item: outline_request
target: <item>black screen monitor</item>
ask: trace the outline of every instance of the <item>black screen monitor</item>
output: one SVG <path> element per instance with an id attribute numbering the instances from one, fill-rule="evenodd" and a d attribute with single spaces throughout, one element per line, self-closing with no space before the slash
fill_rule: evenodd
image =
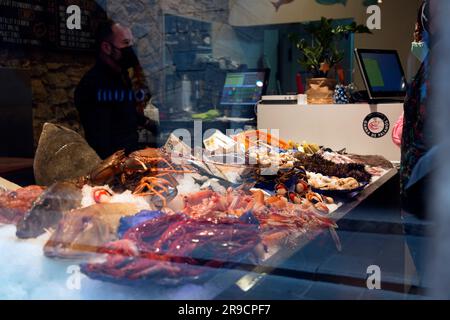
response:
<path id="1" fill-rule="evenodd" d="M 369 99 L 373 100 L 387 98 L 396 98 L 399 100 L 404 98 L 406 94 L 406 81 L 404 73 L 397 50 L 355 49 L 356 58 L 363 77 L 364 82 L 368 92 Z"/>
<path id="2" fill-rule="evenodd" d="M 31 158 L 34 156 L 33 122 L 32 95 L 30 72 L 26 70 L 9 68 L 0 68 L 0 157 L 8 157 Z"/>
<path id="3" fill-rule="evenodd" d="M 259 102 L 262 96 L 266 94 L 270 73 L 270 69 L 248 69 L 250 70 L 227 72 L 226 78 L 220 103 L 221 106 L 254 106 Z"/>

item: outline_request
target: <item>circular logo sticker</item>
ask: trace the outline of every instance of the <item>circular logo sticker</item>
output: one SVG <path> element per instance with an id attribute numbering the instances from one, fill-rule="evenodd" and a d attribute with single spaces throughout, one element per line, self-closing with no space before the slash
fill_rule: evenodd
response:
<path id="1" fill-rule="evenodd" d="M 380 138 L 385 136 L 389 131 L 390 127 L 390 123 L 388 118 L 383 113 L 375 112 L 368 115 L 364 120 L 363 124 L 363 128 L 365 132 L 369 137 L 374 138 Z"/>

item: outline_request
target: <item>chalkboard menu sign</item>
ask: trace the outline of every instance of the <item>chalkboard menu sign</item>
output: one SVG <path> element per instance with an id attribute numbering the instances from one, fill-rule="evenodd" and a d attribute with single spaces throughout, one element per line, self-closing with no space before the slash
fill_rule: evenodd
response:
<path id="1" fill-rule="evenodd" d="M 46 41 L 47 28 L 46 21 L 46 0 L 36 1 L 26 1 L 0 0 L 0 41 L 5 44 L 26 45 L 43 45 Z"/>
<path id="2" fill-rule="evenodd" d="M 104 10 L 106 0 L 22 0 L 0 0 L 0 44 L 11 45 L 38 46 L 47 49 L 86 51 L 92 51 L 95 47 L 95 28 L 101 20 L 106 18 L 106 14 Z M 71 16 L 67 12 L 67 8 L 72 5 L 76 5 L 80 8 L 81 18 L 81 30 L 70 30 L 67 26 L 67 19 Z"/>

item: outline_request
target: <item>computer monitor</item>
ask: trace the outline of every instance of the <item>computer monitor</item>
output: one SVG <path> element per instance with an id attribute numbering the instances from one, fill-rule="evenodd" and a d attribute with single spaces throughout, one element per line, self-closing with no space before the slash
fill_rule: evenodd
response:
<path id="1" fill-rule="evenodd" d="M 253 69 L 249 70 L 228 72 L 226 78 L 220 103 L 221 106 L 229 106 L 233 107 L 238 106 L 255 106 L 260 100 L 262 96 L 266 94 L 270 73 L 270 69 Z"/>
<path id="2" fill-rule="evenodd" d="M 370 100 L 389 98 L 397 98 L 397 100 L 403 99 L 406 94 L 406 82 L 404 73 L 397 50 L 355 49 L 356 58 L 363 77 L 364 82 L 367 89 L 368 95 Z"/>

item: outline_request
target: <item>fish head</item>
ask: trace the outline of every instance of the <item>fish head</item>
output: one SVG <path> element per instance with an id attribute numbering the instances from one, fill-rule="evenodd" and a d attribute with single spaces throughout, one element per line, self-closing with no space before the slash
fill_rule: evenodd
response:
<path id="1" fill-rule="evenodd" d="M 72 184 L 68 183 L 56 183 L 44 192 L 36 202 L 32 208 L 17 225 L 17 229 L 16 234 L 18 238 L 24 239 L 35 238 L 45 233 L 46 229 L 54 228 L 64 215 L 64 212 L 77 208 L 81 205 L 81 201 L 82 195 L 81 190 Z"/>
<path id="2" fill-rule="evenodd" d="M 49 219 L 60 219 L 64 213 L 54 209 L 53 202 L 52 198 L 43 198 L 33 207 L 17 225 L 16 236 L 21 239 L 26 239 L 35 238 L 43 234 L 49 223 Z"/>
<path id="3" fill-rule="evenodd" d="M 117 240 L 117 231 L 121 217 L 126 216 L 134 215 L 139 211 L 136 205 L 128 204 L 96 204 L 89 207 L 68 212 L 59 223 L 54 233 L 44 247 L 44 253 L 47 257 L 60 258 L 84 258 L 96 253 L 98 249 L 106 243 Z"/>
<path id="4" fill-rule="evenodd" d="M 83 212 L 77 211 L 73 211 L 67 214 L 59 224 L 56 230 L 44 247 L 44 254 L 48 257 L 71 258 L 81 258 L 96 252 L 101 245 L 112 240 L 111 233 L 107 225 L 100 220 L 96 213 L 83 210 Z"/>

